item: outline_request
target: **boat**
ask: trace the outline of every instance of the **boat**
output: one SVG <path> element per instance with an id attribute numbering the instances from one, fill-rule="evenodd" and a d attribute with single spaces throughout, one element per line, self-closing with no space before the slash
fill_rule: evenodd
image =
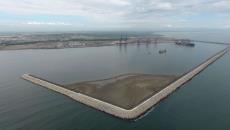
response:
<path id="1" fill-rule="evenodd" d="M 196 45 L 193 43 L 188 39 L 182 39 L 180 40 L 176 40 L 175 43 L 176 45 L 185 46 L 194 47 Z"/>
<path id="2" fill-rule="evenodd" d="M 165 49 L 161 50 L 159 50 L 159 54 L 162 54 L 167 52 L 167 50 Z"/>

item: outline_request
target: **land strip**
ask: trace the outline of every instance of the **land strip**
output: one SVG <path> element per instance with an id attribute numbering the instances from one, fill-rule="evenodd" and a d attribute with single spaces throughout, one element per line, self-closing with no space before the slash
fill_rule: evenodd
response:
<path id="1" fill-rule="evenodd" d="M 84 94 L 89 96 L 109 103 L 123 108 L 126 109 L 131 109 L 136 106 L 140 104 L 143 101 L 147 99 L 151 96 L 157 93 L 161 90 L 165 88 L 169 84 L 176 80 L 179 76 L 173 75 L 164 75 L 142 74 L 135 74 L 130 73 L 126 74 L 110 78 L 111 79 L 106 79 L 91 81 L 78 82 L 69 84 L 61 85 L 62 86 L 70 90 Z"/>
<path id="2" fill-rule="evenodd" d="M 145 44 L 156 43 L 163 43 L 174 42 L 174 39 L 167 37 L 152 37 L 148 38 L 138 37 L 131 37 L 121 41 L 118 39 L 111 39 L 107 38 L 93 39 L 88 38 L 82 39 L 77 39 L 59 40 L 42 40 L 32 41 L 25 40 L 27 41 L 22 41 L 18 42 L 14 40 L 10 41 L 1 41 L 0 39 L 0 50 L 16 50 L 35 49 L 55 49 L 72 48 L 76 48 L 93 47 L 108 46 L 126 44 L 140 44 L 147 43 Z"/>

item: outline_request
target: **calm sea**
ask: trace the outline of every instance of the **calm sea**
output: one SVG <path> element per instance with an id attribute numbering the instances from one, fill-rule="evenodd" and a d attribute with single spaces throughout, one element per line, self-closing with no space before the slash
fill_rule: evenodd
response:
<path id="1" fill-rule="evenodd" d="M 83 105 L 64 96 L 28 82 L 21 79 L 20 76 L 25 73 L 30 73 L 60 84 L 70 83 L 78 81 L 101 79 L 126 73 L 176 74 L 177 75 L 183 74 L 217 52 L 225 47 L 221 45 L 197 43 L 194 48 L 186 47 L 180 47 L 173 44 L 166 43 L 157 45 L 153 44 L 113 46 L 83 48 L 52 50 L 32 50 L 0 51 L 0 129 L 3 130 L 123 130 L 127 129 L 138 130 L 181 130 L 230 129 L 230 80 L 229 82 L 230 73 L 229 69 L 230 63 L 230 54 L 228 53 L 174 93 L 157 105 L 144 117 L 134 122 L 121 120 Z M 230 37 L 223 33 L 217 32 L 214 36 L 214 32 L 163 32 L 162 34 L 166 35 L 203 40 L 227 42 L 230 41 Z M 164 55 L 157 52 L 162 49 L 168 50 Z"/>

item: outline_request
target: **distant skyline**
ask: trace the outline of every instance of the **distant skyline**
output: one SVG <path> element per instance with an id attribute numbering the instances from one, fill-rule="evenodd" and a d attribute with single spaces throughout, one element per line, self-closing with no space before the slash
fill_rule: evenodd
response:
<path id="1" fill-rule="evenodd" d="M 167 30 L 191 28 L 222 29 L 230 29 L 230 0 L 189 0 L 191 1 L 183 0 L 39 0 L 0 0 L 0 32 L 9 31 L 73 31 L 96 30 L 147 30 L 162 29 Z"/>

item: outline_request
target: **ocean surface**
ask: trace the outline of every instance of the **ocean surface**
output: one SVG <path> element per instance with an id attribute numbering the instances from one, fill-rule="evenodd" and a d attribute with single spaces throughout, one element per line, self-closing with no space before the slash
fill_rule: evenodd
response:
<path id="1" fill-rule="evenodd" d="M 116 118 L 88 107 L 70 99 L 62 95 L 30 83 L 20 78 L 23 73 L 29 73 L 60 84 L 64 84 L 89 80 L 101 79 L 126 73 L 174 74 L 175 75 L 180 75 L 188 71 L 225 47 L 224 45 L 197 43 L 194 48 L 177 46 L 169 43 L 163 44 L 151 44 L 112 46 L 82 48 L 78 48 L 51 50 L 34 50 L 0 51 L 0 130 L 119 130 L 131 129 L 136 130 L 180 130 L 229 129 L 230 127 L 230 83 L 229 79 L 230 75 L 230 52 L 225 55 L 167 98 L 161 102 L 143 117 L 135 121 L 127 121 Z M 194 39 L 199 40 L 229 42 L 230 38 L 226 35 L 217 32 L 211 35 L 205 32 L 162 32 L 163 35 Z M 166 48 L 167 52 L 159 55 L 158 51 Z"/>

